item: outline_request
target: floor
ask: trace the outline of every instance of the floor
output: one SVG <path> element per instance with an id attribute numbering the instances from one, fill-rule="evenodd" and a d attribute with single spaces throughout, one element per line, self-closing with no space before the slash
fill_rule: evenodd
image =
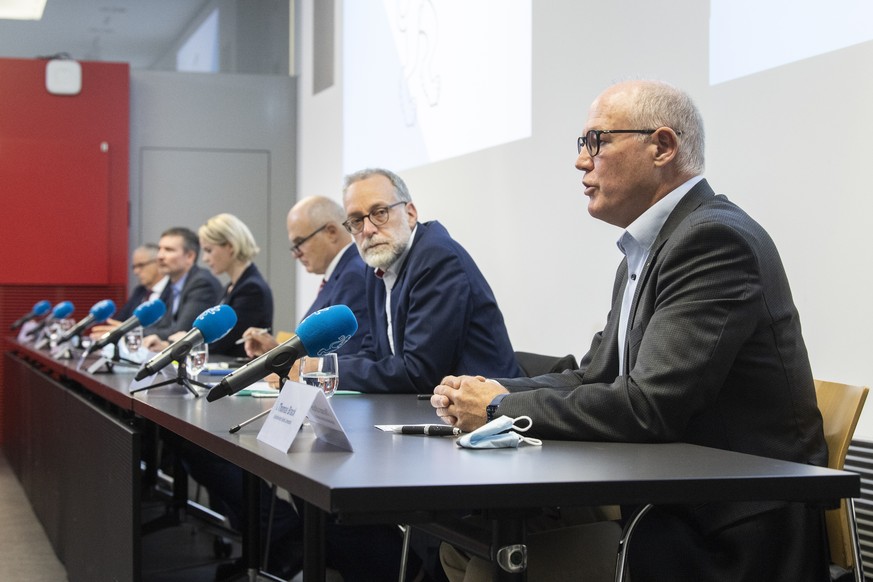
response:
<path id="1" fill-rule="evenodd" d="M 62 582 L 67 580 L 66 571 L 55 555 L 49 541 L 35 515 L 16 476 L 0 449 L 0 529 L 0 580 L 26 580 L 30 582 Z"/>
<path id="2" fill-rule="evenodd" d="M 179 524 L 144 535 L 142 539 L 142 582 L 214 582 L 217 565 L 229 563 L 242 552 L 238 541 L 220 535 L 219 531 L 189 516 Z M 0 552 L 0 581 L 25 580 L 29 582 L 66 582 L 67 576 L 63 564 L 58 560 L 42 527 L 34 513 L 18 480 L 0 449 Z M 143 501 L 142 522 L 146 523 L 165 514 L 164 500 Z M 229 559 L 216 557 L 216 536 L 228 543 L 233 556 Z"/>

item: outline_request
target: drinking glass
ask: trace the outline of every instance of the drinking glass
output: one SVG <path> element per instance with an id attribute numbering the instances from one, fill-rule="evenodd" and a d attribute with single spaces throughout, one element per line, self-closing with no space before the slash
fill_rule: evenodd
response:
<path id="1" fill-rule="evenodd" d="M 125 334 L 124 338 L 125 346 L 130 354 L 136 354 L 142 346 L 143 338 L 143 327 L 138 326 Z"/>
<path id="2" fill-rule="evenodd" d="M 196 379 L 200 373 L 205 367 L 208 360 L 208 346 L 205 342 L 192 348 L 189 352 L 186 359 L 186 367 L 189 378 Z"/>
<path id="3" fill-rule="evenodd" d="M 320 388 L 326 397 L 330 398 L 336 391 L 338 384 L 338 362 L 336 353 L 331 353 L 323 356 L 313 357 L 305 357 L 301 359 L 300 368 L 300 378 L 303 383 Z"/>

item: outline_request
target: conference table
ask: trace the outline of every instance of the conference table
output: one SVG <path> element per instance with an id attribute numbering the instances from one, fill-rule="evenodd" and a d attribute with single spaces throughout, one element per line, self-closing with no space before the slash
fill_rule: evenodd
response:
<path id="1" fill-rule="evenodd" d="M 542 447 L 523 445 L 516 449 L 471 450 L 457 447 L 455 438 L 396 434 L 377 430 L 373 425 L 427 423 L 436 420 L 429 402 L 412 395 L 338 395 L 329 400 L 355 451 L 349 452 L 317 439 L 311 427 L 304 426 L 286 454 L 256 439 L 262 420 L 231 434 L 229 428 L 271 407 L 274 399 L 229 396 L 210 403 L 177 387 L 161 387 L 129 395 L 132 373 L 93 374 L 77 369 L 75 361 L 58 361 L 28 346 L 13 342 L 6 359 L 25 362 L 75 385 L 114 408 L 172 432 L 236 464 L 250 474 L 281 486 L 302 500 L 305 526 L 304 580 L 324 580 L 324 531 L 327 518 L 344 523 L 420 524 L 426 531 L 435 531 L 461 513 L 474 511 L 488 519 L 494 531 L 487 553 L 525 542 L 525 518 L 542 507 L 603 505 L 688 504 L 716 501 L 754 501 L 781 500 L 819 502 L 831 507 L 842 498 L 860 495 L 860 478 L 857 474 L 681 443 L 653 444 L 545 441 Z M 524 570 L 510 572 L 494 567 L 495 580 L 524 580 Z M 6 382 L 5 391 L 16 390 Z"/>

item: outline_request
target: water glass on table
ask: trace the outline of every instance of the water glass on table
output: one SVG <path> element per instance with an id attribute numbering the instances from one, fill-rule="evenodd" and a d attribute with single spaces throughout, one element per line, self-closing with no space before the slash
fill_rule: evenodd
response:
<path id="1" fill-rule="evenodd" d="M 338 384 L 338 362 L 336 353 L 331 353 L 323 356 L 311 357 L 305 357 L 301 359 L 300 366 L 300 381 L 308 385 L 315 386 L 321 389 L 325 396 L 329 398 L 336 392 Z"/>
<path id="2" fill-rule="evenodd" d="M 136 354 L 142 346 L 143 342 L 143 328 L 140 326 L 137 327 L 126 333 L 124 339 L 125 346 L 129 354 Z"/>
<path id="3" fill-rule="evenodd" d="M 205 369 L 208 359 L 208 344 L 204 343 L 193 347 L 189 352 L 186 359 L 186 367 L 189 378 L 193 380 L 197 378 L 200 373 Z"/>

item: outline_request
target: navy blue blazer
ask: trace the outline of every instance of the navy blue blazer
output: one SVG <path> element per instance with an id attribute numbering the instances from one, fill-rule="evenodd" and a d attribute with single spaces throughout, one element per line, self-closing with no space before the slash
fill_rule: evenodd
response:
<path id="1" fill-rule="evenodd" d="M 522 376 L 515 358 L 503 317 L 490 287 L 473 260 L 461 245 L 454 240 L 439 222 L 419 223 L 412 245 L 392 290 L 391 301 L 395 354 L 391 353 L 388 341 L 385 307 L 386 293 L 384 283 L 371 273 L 366 279 L 366 293 L 369 310 L 370 332 L 363 340 L 363 346 L 357 355 L 340 357 L 340 388 L 372 393 L 428 393 L 448 374 L 481 374 L 489 377 Z"/>
<path id="2" fill-rule="evenodd" d="M 181 292 L 179 306 L 176 315 L 172 314 L 172 282 L 168 281 L 161 296 L 167 307 L 167 311 L 163 318 L 155 324 L 144 329 L 144 335 L 156 334 L 164 340 L 177 331 L 189 331 L 192 327 L 193 322 L 204 310 L 217 305 L 222 295 L 221 283 L 210 273 L 194 264 L 189 272 Z"/>
<path id="3" fill-rule="evenodd" d="M 112 317 L 114 319 L 122 322 L 130 318 L 137 307 L 147 300 L 150 294 L 150 290 L 142 284 L 138 284 L 132 291 L 127 301 Z"/>
<path id="4" fill-rule="evenodd" d="M 237 316 L 237 323 L 226 336 L 208 345 L 211 353 L 239 357 L 246 356 L 244 345 L 235 343 L 249 327 L 268 328 L 272 326 L 273 316 L 273 299 L 271 289 L 260 273 L 256 265 L 252 263 L 242 274 L 231 290 L 225 289 L 225 294 L 221 302 L 233 308 Z"/>
<path id="5" fill-rule="evenodd" d="M 369 332 L 370 326 L 365 289 L 365 278 L 372 277 L 372 273 L 361 258 L 355 245 L 351 244 L 343 253 L 328 281 L 320 291 L 303 319 L 316 311 L 330 306 L 342 304 L 348 306 L 352 311 L 357 319 L 358 329 L 354 336 L 336 353 L 341 355 L 357 353 L 361 347 L 363 339 Z"/>

